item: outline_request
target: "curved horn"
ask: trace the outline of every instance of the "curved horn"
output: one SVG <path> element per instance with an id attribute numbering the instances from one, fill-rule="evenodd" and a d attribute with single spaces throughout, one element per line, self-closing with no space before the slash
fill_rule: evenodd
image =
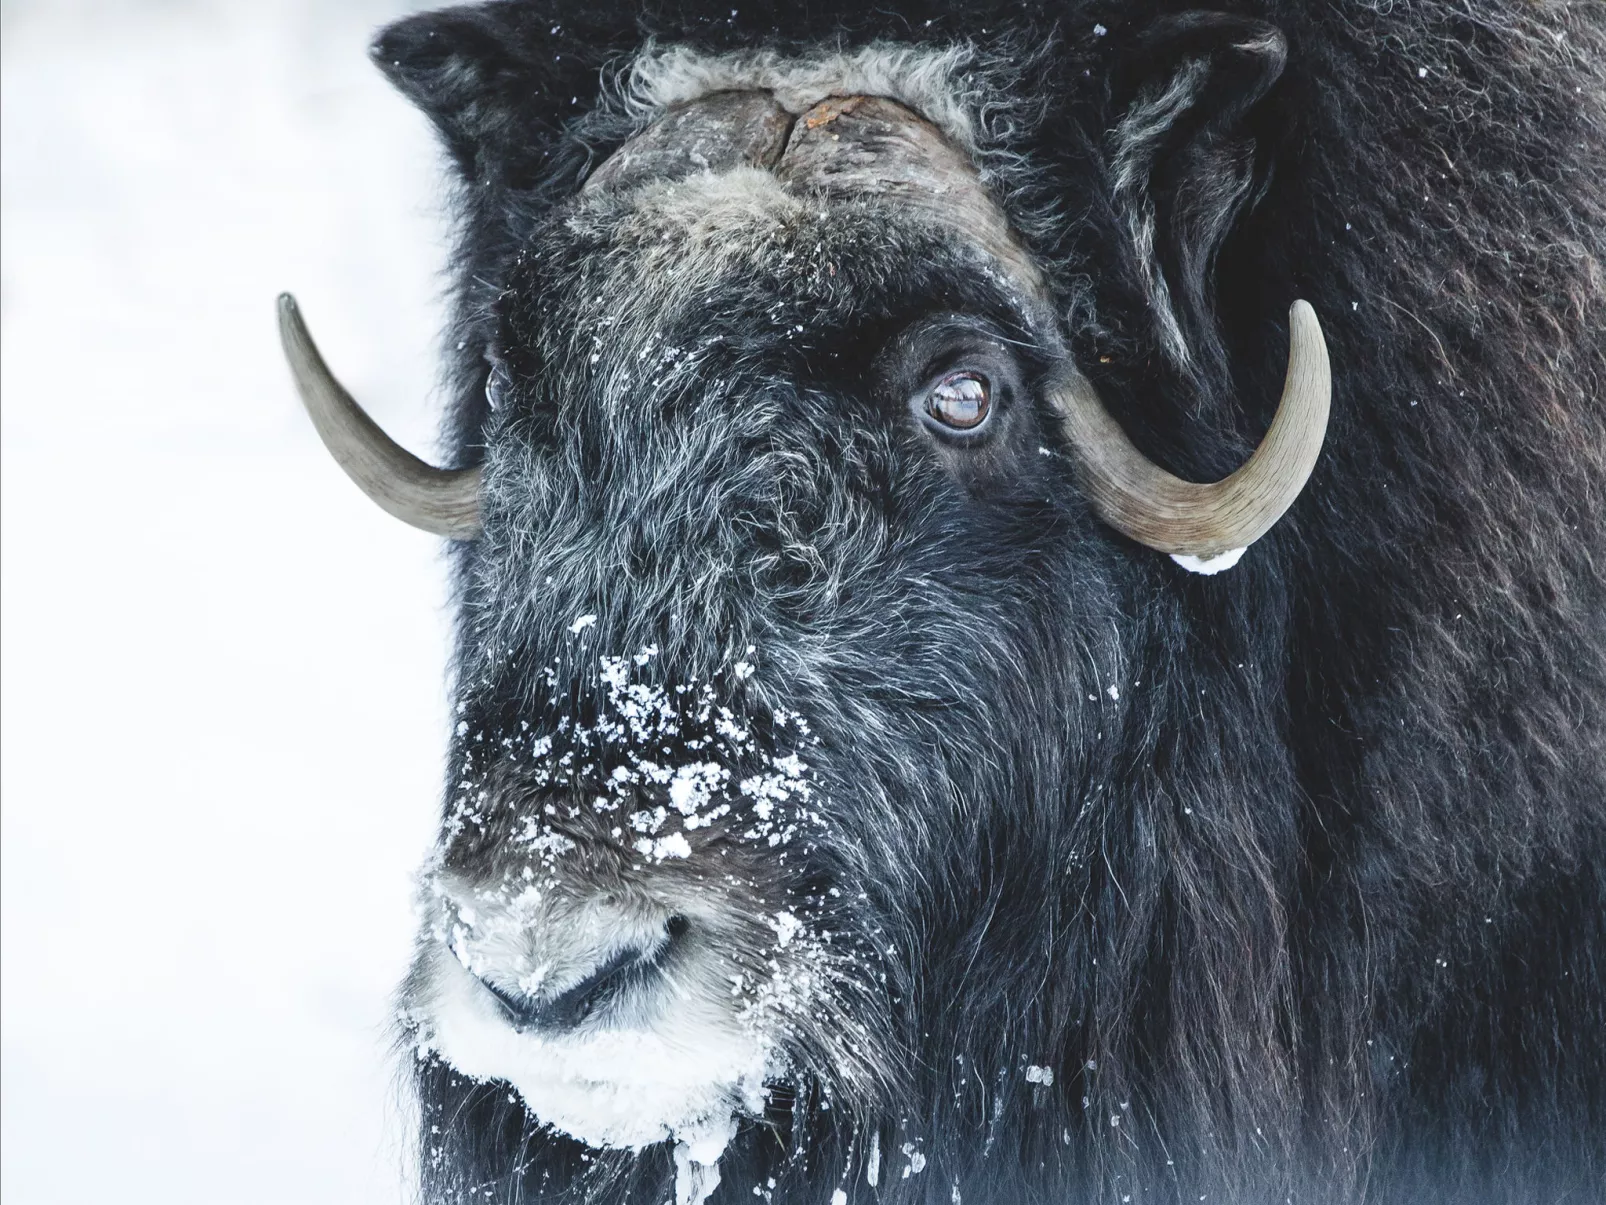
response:
<path id="1" fill-rule="evenodd" d="M 1221 481 L 1204 485 L 1183 481 L 1144 457 L 1110 415 L 1087 380 L 1076 373 L 1059 394 L 1067 435 L 1076 452 L 1080 485 L 1102 519 L 1132 539 L 1160 551 L 1205 562 L 1241 550 L 1265 533 L 1286 511 L 1304 487 L 1321 450 L 1329 414 L 1331 377 L 1326 345 L 1314 309 L 1301 299 L 1290 307 L 1290 343 L 1287 373 L 1280 404 L 1263 442 L 1240 468 Z"/>
<path id="2" fill-rule="evenodd" d="M 470 540 L 480 535 L 479 500 L 480 469 L 443 470 L 425 463 L 390 439 L 331 374 L 311 337 L 293 297 L 287 293 L 278 298 L 279 330 L 283 349 L 302 400 L 326 448 L 357 486 L 386 512 L 418 528 L 449 539 Z"/>
<path id="3" fill-rule="evenodd" d="M 1187 567 L 1212 572 L 1233 563 L 1223 555 L 1240 551 L 1267 531 L 1295 500 L 1310 475 L 1324 440 L 1330 400 L 1330 367 L 1316 314 L 1306 302 L 1296 301 L 1291 309 L 1289 365 L 1282 400 L 1264 441 L 1244 465 L 1224 480 L 1209 485 L 1186 482 L 1161 469 L 1138 450 L 1107 411 L 1089 382 L 1073 369 L 1058 397 L 1067 434 L 1077 456 L 1079 483 L 1102 520 L 1139 542 L 1185 560 Z M 787 184 L 833 193 L 895 195 L 901 205 L 956 228 L 995 259 L 1040 303 L 1049 304 L 1048 285 L 965 155 L 932 124 L 894 100 L 860 96 L 823 101 L 798 119 L 776 173 Z"/>

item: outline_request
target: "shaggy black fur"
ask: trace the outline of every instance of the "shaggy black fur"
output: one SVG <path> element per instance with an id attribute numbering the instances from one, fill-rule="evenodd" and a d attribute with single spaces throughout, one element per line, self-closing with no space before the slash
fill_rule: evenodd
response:
<path id="1" fill-rule="evenodd" d="M 797 1024 L 796 1074 L 726 1155 L 717 1201 L 856 1202 L 1595 1201 L 1606 1191 L 1606 122 L 1606 15 L 1586 0 L 1253 3 L 1192 15 L 1164 3 L 618 3 L 540 0 L 421 15 L 384 32 L 375 60 L 435 120 L 462 178 L 457 398 L 449 433 L 459 461 L 487 463 L 486 538 L 458 549 L 464 742 L 544 721 L 540 668 L 574 657 L 569 620 L 598 613 L 587 656 L 657 644 L 659 681 L 720 680 L 745 716 L 784 706 L 808 718 L 824 835 L 785 865 L 751 867 L 754 890 L 853 936 L 830 1020 Z M 989 183 L 1055 286 L 1062 337 L 1142 448 L 1180 474 L 1210 480 L 1237 465 L 1264 429 L 1281 381 L 1289 300 L 1312 301 L 1332 347 L 1335 401 L 1326 452 L 1294 510 L 1229 573 L 1199 578 L 1102 527 L 1081 502 L 1037 383 L 1057 350 L 967 268 L 963 246 L 848 206 L 691 285 L 695 257 L 621 212 L 567 220 L 578 182 L 636 126 L 610 86 L 647 39 L 711 50 L 898 42 L 974 46 L 966 81 Z M 541 1129 L 506 1092 L 420 1062 L 425 1195 L 432 1201 L 666 1201 L 674 1178 L 668 1152 L 594 1152 Z M 915 429 L 884 379 L 887 340 L 936 311 L 979 315 L 1019 345 L 1024 397 L 985 469 L 963 466 Z M 447 855 L 467 864 L 495 853 L 496 824 Z M 722 672 L 752 644 L 759 673 L 741 686 Z M 878 1188 L 862 1174 L 872 1132 L 883 1158 Z M 1026 1063 L 1051 1066 L 1052 1086 L 1025 1082 Z M 1185 75 L 1185 103 L 1160 102 Z"/>

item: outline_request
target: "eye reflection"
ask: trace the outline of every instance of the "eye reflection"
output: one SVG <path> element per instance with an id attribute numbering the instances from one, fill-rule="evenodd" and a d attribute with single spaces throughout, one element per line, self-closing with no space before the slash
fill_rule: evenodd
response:
<path id="1" fill-rule="evenodd" d="M 944 376 L 931 389 L 926 398 L 926 412 L 935 421 L 948 428 L 965 431 L 974 430 L 985 422 L 990 412 L 990 391 L 987 379 L 979 373 L 972 371 L 959 371 Z"/>

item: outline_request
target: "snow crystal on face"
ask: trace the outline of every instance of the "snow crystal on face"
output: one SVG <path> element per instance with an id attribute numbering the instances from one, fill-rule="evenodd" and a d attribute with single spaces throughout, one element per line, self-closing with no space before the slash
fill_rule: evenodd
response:
<path id="1" fill-rule="evenodd" d="M 782 911 L 776 914 L 771 923 L 777 934 L 777 945 L 783 948 L 789 945 L 802 928 L 802 923 L 796 916 L 789 912 Z"/>
<path id="2" fill-rule="evenodd" d="M 688 841 L 682 833 L 673 833 L 665 837 L 654 840 L 643 837 L 634 843 L 634 849 L 658 863 L 668 858 L 689 858 L 692 851 Z"/>
<path id="3" fill-rule="evenodd" d="M 629 668 L 624 658 L 604 657 L 598 660 L 601 666 L 600 679 L 614 692 L 623 691 L 629 678 Z M 575 630 L 571 625 L 571 633 Z"/>
<path id="4" fill-rule="evenodd" d="M 577 617 L 571 624 L 568 629 L 571 635 L 576 635 L 595 624 L 598 618 L 597 614 L 584 614 Z"/>
<path id="5" fill-rule="evenodd" d="M 1027 1082 L 1050 1087 L 1054 1082 L 1054 1074 L 1051 1068 L 1044 1066 L 1031 1065 L 1026 1068 L 1025 1075 Z"/>
<path id="6" fill-rule="evenodd" d="M 737 1131 L 734 1117 L 728 1117 L 689 1128 L 677 1134 L 677 1142 L 673 1152 L 676 1171 L 675 1205 L 702 1205 L 718 1186 L 721 1179 L 717 1162 Z"/>
<path id="7" fill-rule="evenodd" d="M 708 762 L 682 766 L 675 771 L 669 785 L 670 805 L 683 816 L 688 816 L 704 807 L 709 801 L 714 791 L 718 789 L 726 772 L 718 763 Z"/>
<path id="8" fill-rule="evenodd" d="M 675 1205 L 702 1205 L 717 1188 L 721 1179 L 717 1164 L 703 1164 L 692 1161 L 688 1156 L 686 1144 L 682 1143 L 675 1146 L 674 1155 L 676 1170 Z"/>
<path id="9" fill-rule="evenodd" d="M 1225 551 L 1212 558 L 1204 559 L 1188 554 L 1171 554 L 1171 559 L 1186 570 L 1203 575 L 1213 575 L 1236 565 L 1247 548 L 1238 548 Z"/>
<path id="10" fill-rule="evenodd" d="M 902 1153 L 908 1158 L 909 1162 L 902 1170 L 900 1178 L 907 1179 L 922 1172 L 926 1165 L 926 1157 L 919 1151 L 914 1143 L 910 1142 L 902 1145 Z"/>
<path id="11" fill-rule="evenodd" d="M 658 655 L 658 647 L 649 645 L 630 656 L 599 656 L 596 681 L 605 689 L 600 713 L 588 723 L 571 714 L 560 715 L 545 735 L 536 737 L 525 720 L 517 737 L 503 736 L 498 743 L 515 760 L 532 764 L 531 786 L 567 788 L 588 779 L 599 784 L 586 803 L 596 813 L 620 812 L 635 832 L 656 840 L 627 842 L 647 863 L 691 856 L 694 846 L 683 836 L 667 841 L 666 822 L 689 833 L 730 818 L 735 836 L 774 848 L 792 841 L 801 822 L 818 823 L 818 815 L 804 809 L 811 796 L 807 765 L 795 751 L 773 756 L 760 746 L 746 719 L 720 703 L 716 680 L 668 686 L 633 680 L 634 673 Z M 444 836 L 449 841 L 470 825 L 483 831 L 496 802 L 481 784 L 485 770 L 469 748 Z M 519 840 L 551 856 L 573 849 L 571 840 L 554 834 L 546 817 L 559 818 L 559 801 L 542 803 L 543 816 L 526 816 Z M 817 743 L 803 718 L 781 708 L 770 714 L 776 734 L 784 730 L 801 744 Z M 665 787 L 669 805 L 640 808 L 640 796 Z M 730 668 L 730 680 L 741 681 L 757 649 L 749 645 L 746 658 Z M 732 765 L 753 769 L 732 793 Z M 556 663 L 542 672 L 555 691 L 561 677 Z M 576 632 L 595 623 L 597 616 L 580 616 L 570 628 Z M 696 752 L 700 756 L 677 765 L 674 749 Z M 468 736 L 467 721 L 459 725 L 459 736 Z M 475 733 L 474 744 L 484 743 L 485 733 Z M 745 817 L 750 827 L 734 827 Z"/>

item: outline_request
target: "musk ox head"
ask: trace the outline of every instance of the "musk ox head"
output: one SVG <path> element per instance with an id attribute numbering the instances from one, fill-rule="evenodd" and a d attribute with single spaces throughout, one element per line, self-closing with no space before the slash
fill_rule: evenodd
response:
<path id="1" fill-rule="evenodd" d="M 1133 609 L 1115 562 L 1152 553 L 1094 535 L 1099 520 L 1151 548 L 1209 566 L 1262 535 L 1299 493 L 1321 444 L 1329 395 L 1325 350 L 1310 307 L 1294 304 L 1287 390 L 1265 442 L 1239 471 L 1215 485 L 1183 482 L 1142 457 L 1070 357 L 1053 290 L 953 131 L 894 98 L 835 92 L 827 79 L 808 92 L 754 87 L 713 91 L 663 110 L 594 169 L 574 197 L 533 219 L 496 301 L 483 463 L 445 472 L 392 445 L 327 372 L 290 298 L 281 299 L 281 334 L 304 400 L 334 456 L 372 498 L 402 520 L 465 543 L 453 771 L 440 844 L 422 879 L 423 930 L 403 1001 L 411 1035 L 449 1073 L 510 1088 L 538 1122 L 598 1152 L 672 1150 L 683 1200 L 701 1200 L 738 1125 L 784 1108 L 839 1120 L 849 1159 L 880 1161 L 878 1118 L 896 1116 L 934 1059 L 981 1084 L 997 1072 L 973 1051 L 1030 1033 L 1043 1049 L 1042 1089 L 1076 1008 L 998 970 L 1023 966 L 1043 986 L 1043 911 L 1064 907 L 1058 884 L 1098 848 L 1093 819 L 1127 682 L 1120 629 Z M 931 1021 L 962 991 L 971 1033 L 938 1049 Z M 978 967 L 978 933 L 1004 934 Z"/>

